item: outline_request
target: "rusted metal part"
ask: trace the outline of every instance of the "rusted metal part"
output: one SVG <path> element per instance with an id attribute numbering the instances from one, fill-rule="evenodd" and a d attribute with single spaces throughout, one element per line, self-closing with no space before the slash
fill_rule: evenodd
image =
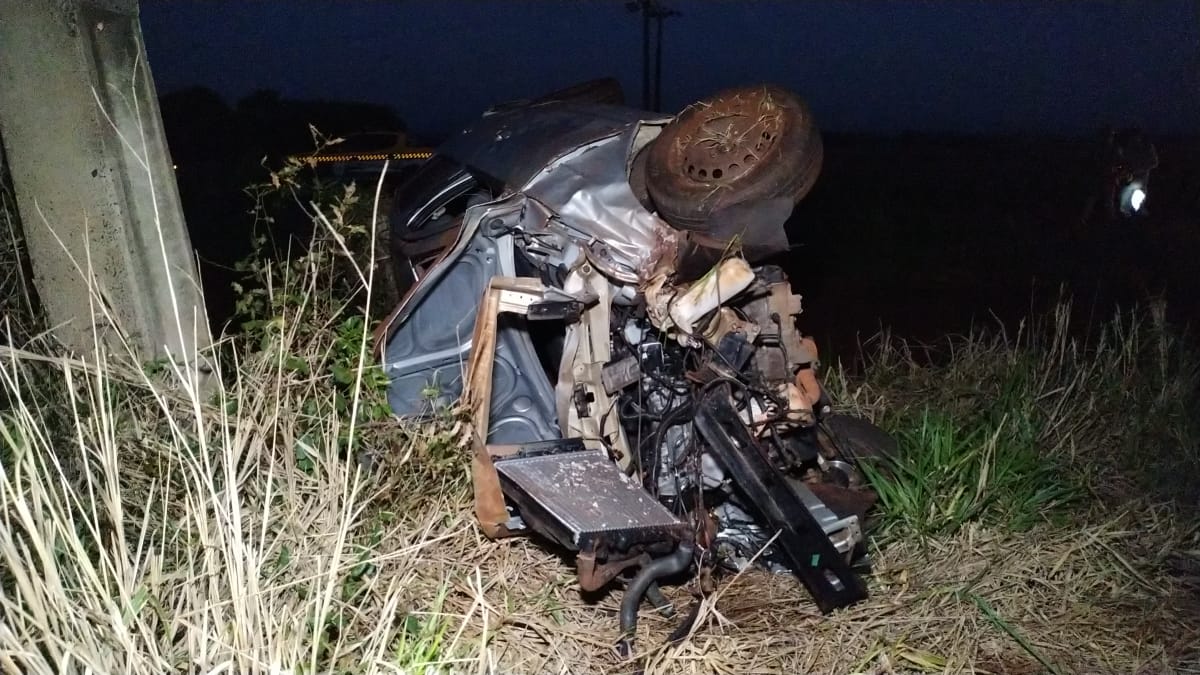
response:
<path id="1" fill-rule="evenodd" d="M 815 406 L 822 397 L 823 392 L 818 380 L 816 372 L 816 367 L 818 363 L 818 352 L 815 342 L 810 338 L 802 338 L 800 342 L 800 358 L 806 359 L 806 365 L 802 365 L 796 374 L 795 383 L 811 406 Z"/>
<path id="2" fill-rule="evenodd" d="M 599 590 L 609 583 L 625 570 L 635 566 L 644 565 L 650 561 L 649 556 L 643 554 L 630 557 L 602 562 L 597 562 L 595 551 L 579 552 L 576 558 L 576 568 L 581 589 L 588 592 Z"/>
<path id="3" fill-rule="evenodd" d="M 795 368 L 815 361 L 815 355 L 809 347 L 814 345 L 810 342 L 806 344 L 796 327 L 795 320 L 803 311 L 801 295 L 792 294 L 790 283 L 785 280 L 770 284 L 768 303 L 769 316 L 778 317 L 781 342 L 786 350 L 789 368 Z"/>
<path id="4" fill-rule="evenodd" d="M 753 357 L 755 368 L 770 381 L 795 381 L 796 370 L 810 366 L 816 362 L 815 344 L 804 339 L 796 327 L 796 317 L 802 313 L 802 296 L 792 293 L 790 283 L 779 268 L 770 267 L 760 270 L 759 275 L 762 285 L 757 292 L 758 296 L 751 301 L 743 303 L 741 309 L 745 316 L 759 326 L 762 344 Z M 815 403 L 816 399 L 812 398 L 810 402 Z"/>
<path id="5" fill-rule="evenodd" d="M 694 181 L 717 186 L 728 186 L 736 183 L 770 157 L 778 144 L 786 122 L 782 108 L 772 104 L 767 96 L 735 95 L 715 98 L 709 106 L 680 116 L 678 133 L 676 139 L 680 173 Z"/>
<path id="6" fill-rule="evenodd" d="M 780 197 L 793 204 L 807 194 L 819 174 L 823 157 L 822 142 L 806 104 L 793 94 L 770 84 L 723 91 L 688 108 L 663 129 L 658 141 L 651 147 L 647 163 L 649 192 L 665 218 L 678 228 L 704 230 L 712 213 L 731 205 Z"/>
<path id="7" fill-rule="evenodd" d="M 463 395 L 472 412 L 472 476 L 476 517 L 485 535 L 494 539 L 512 535 L 507 525 L 510 518 L 492 456 L 504 454 L 503 447 L 486 445 L 490 423 L 491 389 L 499 315 L 503 312 L 526 313 L 528 306 L 543 298 L 546 287 L 536 280 L 527 278 L 494 277 L 489 282 L 482 299 L 472 339 L 472 348 Z"/>
<path id="8" fill-rule="evenodd" d="M 496 287 L 497 278 L 489 283 L 482 300 L 472 339 L 472 354 L 468 366 L 468 375 L 463 395 L 472 411 L 472 477 L 476 517 L 485 535 L 494 539 L 510 535 L 507 525 L 509 517 L 498 477 L 486 444 L 490 418 L 491 386 L 499 307 L 499 291 Z"/>
<path id="9" fill-rule="evenodd" d="M 800 339 L 800 346 L 798 359 L 801 363 L 814 364 L 819 364 L 819 352 L 815 341 L 810 337 L 804 337 Z"/>
<path id="10" fill-rule="evenodd" d="M 829 483 L 813 482 L 808 484 L 809 489 L 827 506 L 840 517 L 857 516 L 860 523 L 865 522 L 868 513 L 878 500 L 875 493 L 869 490 L 856 490 Z"/>
<path id="11" fill-rule="evenodd" d="M 476 518 L 481 529 L 488 538 L 496 539 L 512 536 L 508 526 L 509 516 L 504 504 L 504 499 L 494 465 L 485 447 L 473 443 L 472 473 L 474 502 Z"/>
<path id="12" fill-rule="evenodd" d="M 811 367 L 806 367 L 798 371 L 795 379 L 795 383 L 808 403 L 810 409 L 818 403 L 822 395 L 822 391 L 819 383 L 817 379 L 815 370 Z"/>

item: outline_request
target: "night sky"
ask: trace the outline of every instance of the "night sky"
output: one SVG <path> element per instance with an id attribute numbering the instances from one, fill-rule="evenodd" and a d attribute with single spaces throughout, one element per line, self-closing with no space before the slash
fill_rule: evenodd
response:
<path id="1" fill-rule="evenodd" d="M 1200 133 L 1200 0 L 1034 2 L 957 0 L 937 2 L 840 2 L 671 0 L 665 4 L 683 13 L 667 22 L 664 64 L 664 109 L 671 111 L 722 87 L 771 80 L 792 88 L 811 102 L 822 128 L 830 131 L 1090 134 L 1107 125 L 1139 124 L 1154 133 Z M 257 89 L 274 89 L 291 98 L 314 98 L 385 103 L 395 108 L 417 135 L 438 136 L 461 128 L 494 102 L 534 95 L 581 80 L 610 75 L 621 79 L 631 104 L 641 102 L 641 21 L 618 0 L 549 1 L 451 0 L 262 0 L 141 0 L 142 22 L 150 61 L 160 94 L 195 85 L 210 87 L 232 101 Z"/>

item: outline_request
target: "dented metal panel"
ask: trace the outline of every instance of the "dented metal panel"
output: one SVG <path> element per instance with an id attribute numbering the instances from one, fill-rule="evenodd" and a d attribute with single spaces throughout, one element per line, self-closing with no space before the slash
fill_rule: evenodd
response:
<path id="1" fill-rule="evenodd" d="M 597 267 L 625 282 L 635 283 L 652 259 L 652 255 L 663 238 L 670 236 L 671 228 L 639 202 L 629 184 L 625 161 L 640 126 L 632 125 L 620 132 L 575 149 L 546 166 L 523 186 L 522 192 L 556 212 L 555 222 L 583 243 Z"/>
<path id="2" fill-rule="evenodd" d="M 617 106 L 560 102 L 522 107 L 486 115 L 438 148 L 438 152 L 486 174 L 505 185 L 519 188 L 562 155 L 600 139 L 615 135 L 643 120 L 657 120 L 664 122 L 671 118 Z"/>

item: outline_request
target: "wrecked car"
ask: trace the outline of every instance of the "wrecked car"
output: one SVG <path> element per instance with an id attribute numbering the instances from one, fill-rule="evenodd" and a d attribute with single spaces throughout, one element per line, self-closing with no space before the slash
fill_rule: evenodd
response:
<path id="1" fill-rule="evenodd" d="M 837 414 L 818 377 L 819 351 L 796 325 L 803 305 L 776 259 L 789 248 L 783 224 L 814 183 L 822 162 L 821 137 L 804 102 L 785 89 L 764 85 L 725 91 L 670 117 L 631 109 L 602 96 L 555 96 L 494 109 L 444 145 L 398 192 L 391 216 L 393 258 L 405 298 L 379 330 L 377 351 L 390 378 L 389 403 L 398 415 L 419 418 L 462 401 L 471 410 L 475 516 L 490 538 L 532 533 L 574 552 L 580 588 L 597 591 L 621 576 L 628 577 L 621 608 L 622 649 L 629 650 L 642 598 L 670 613 L 658 582 L 755 564 L 797 576 L 825 613 L 867 596 L 856 566 L 864 557 L 863 520 L 874 499 L 857 463 L 886 449 L 889 438 L 865 421 Z"/>

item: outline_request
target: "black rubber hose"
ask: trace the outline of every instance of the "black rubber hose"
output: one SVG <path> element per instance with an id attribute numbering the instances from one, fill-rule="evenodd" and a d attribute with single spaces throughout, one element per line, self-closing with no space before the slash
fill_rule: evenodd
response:
<path id="1" fill-rule="evenodd" d="M 638 614 L 638 609 L 642 599 L 651 583 L 659 579 L 685 570 L 693 559 L 694 545 L 692 541 L 682 541 L 672 554 L 655 560 L 644 566 L 628 585 L 621 603 L 620 614 L 620 628 L 622 637 L 618 645 L 618 651 L 623 658 L 631 655 Z"/>
<path id="2" fill-rule="evenodd" d="M 675 608 L 664 595 L 656 581 L 652 581 L 647 588 L 645 596 L 664 618 L 673 618 L 675 615 Z"/>

